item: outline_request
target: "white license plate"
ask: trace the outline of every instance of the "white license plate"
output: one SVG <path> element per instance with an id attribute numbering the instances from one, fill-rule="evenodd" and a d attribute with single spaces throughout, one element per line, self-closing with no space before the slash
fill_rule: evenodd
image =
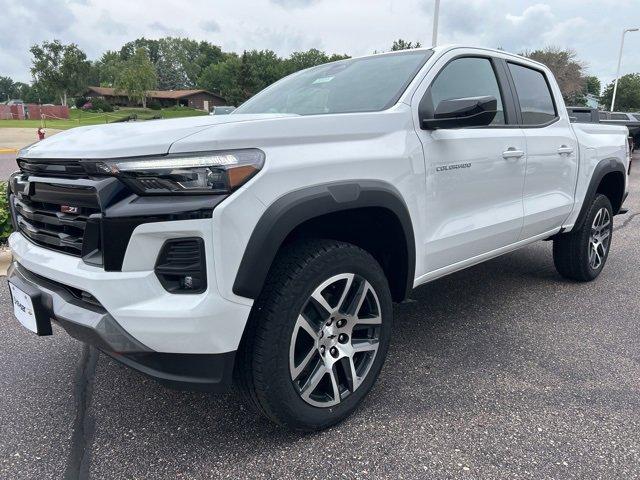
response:
<path id="1" fill-rule="evenodd" d="M 33 332 L 38 333 L 37 323 L 33 303 L 31 297 L 10 282 L 8 287 L 10 287 L 13 301 L 14 315 L 23 326 Z"/>

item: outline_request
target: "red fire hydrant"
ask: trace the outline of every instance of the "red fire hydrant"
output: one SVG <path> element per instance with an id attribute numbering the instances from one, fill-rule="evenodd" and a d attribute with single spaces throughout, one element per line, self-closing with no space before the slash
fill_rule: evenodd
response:
<path id="1" fill-rule="evenodd" d="M 43 140 L 45 137 L 45 131 L 41 126 L 37 131 L 38 138 L 39 140 Z"/>

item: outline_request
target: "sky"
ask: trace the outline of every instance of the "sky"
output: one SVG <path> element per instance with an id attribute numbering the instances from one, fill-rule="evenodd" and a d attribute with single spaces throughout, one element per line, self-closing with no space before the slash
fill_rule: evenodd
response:
<path id="1" fill-rule="evenodd" d="M 341 53 L 357 56 L 389 49 L 394 39 L 419 41 L 425 46 L 431 45 L 434 0 L 97 0 L 0 0 L 0 72 L 0 76 L 9 76 L 18 81 L 30 81 L 30 46 L 45 40 L 59 39 L 64 43 L 77 43 L 91 59 L 98 59 L 106 49 L 119 49 L 125 42 L 141 37 L 183 36 L 213 42 L 227 51 L 241 52 L 246 49 L 271 49 L 283 57 L 294 51 L 316 48 L 331 53 Z M 441 0 L 438 44 L 451 43 L 499 48 L 516 53 L 551 45 L 574 49 L 587 66 L 588 73 L 599 77 L 606 85 L 615 75 L 622 28 L 640 27 L 640 0 Z M 621 73 L 640 72 L 640 32 L 627 33 Z"/>

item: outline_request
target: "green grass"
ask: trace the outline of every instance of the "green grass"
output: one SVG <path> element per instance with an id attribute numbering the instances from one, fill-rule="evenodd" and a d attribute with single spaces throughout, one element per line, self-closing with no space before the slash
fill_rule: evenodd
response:
<path id="1" fill-rule="evenodd" d="M 160 110 L 155 110 L 139 108 L 122 108 L 109 113 L 98 113 L 86 112 L 76 109 L 70 109 L 69 114 L 69 119 L 46 119 L 45 124 L 46 128 L 63 130 L 79 126 L 95 125 L 108 123 L 133 115 L 137 115 L 138 120 L 149 120 L 158 117 L 163 118 L 176 118 L 206 115 L 206 112 L 185 107 L 173 107 Z M 39 120 L 0 120 L 0 128 L 36 128 L 40 127 L 42 122 Z"/>

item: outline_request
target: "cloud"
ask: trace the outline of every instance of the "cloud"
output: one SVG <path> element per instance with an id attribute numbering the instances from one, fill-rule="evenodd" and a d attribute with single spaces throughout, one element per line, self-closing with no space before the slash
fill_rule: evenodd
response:
<path id="1" fill-rule="evenodd" d="M 113 19 L 111 15 L 106 11 L 103 10 L 99 18 L 95 23 L 96 28 L 101 31 L 108 34 L 123 35 L 128 34 L 128 29 L 126 25 Z"/>
<path id="2" fill-rule="evenodd" d="M 305 8 L 318 3 L 322 0 L 270 0 L 272 4 L 276 4 L 284 8 Z"/>
<path id="3" fill-rule="evenodd" d="M 65 2 L 61 0 L 35 0 L 28 5 L 23 3 L 9 0 L 0 0 L 0 9 L 3 26 L 0 30 L 0 75 L 8 75 L 19 81 L 30 81 L 31 56 L 29 50 L 32 45 L 56 38 L 64 38 L 68 32 L 69 26 L 75 22 L 76 18 Z"/>
<path id="4" fill-rule="evenodd" d="M 8 75 L 17 80 L 29 81 L 30 45 L 57 38 L 64 43 L 77 43 L 91 59 L 98 59 L 105 50 L 117 50 L 125 43 L 139 37 L 185 36 L 198 40 L 215 40 L 223 49 L 241 53 L 245 49 L 270 49 L 283 56 L 314 47 L 330 52 L 343 53 L 356 56 L 389 49 L 394 39 L 401 38 L 430 45 L 434 0 L 253 0 L 249 2 L 234 0 L 190 0 L 177 5 L 175 0 L 29 0 L 0 0 L 0 17 L 9 28 L 0 29 L 0 75 Z M 598 75 L 606 84 L 615 73 L 621 31 L 624 26 L 633 26 L 632 18 L 637 18 L 638 0 L 442 0 L 440 10 L 439 43 L 454 43 L 503 48 L 508 51 L 517 52 L 553 45 L 575 49 L 580 59 L 589 65 L 590 73 Z M 627 35 L 621 73 L 640 72 L 640 32 Z M 223 20 L 223 29 L 217 24 Z"/>
<path id="5" fill-rule="evenodd" d="M 155 21 L 148 24 L 148 28 L 152 31 L 160 34 L 164 36 L 179 36 L 184 35 L 184 30 L 170 27 L 159 21 Z"/>
<path id="6" fill-rule="evenodd" d="M 199 24 L 202 30 L 207 31 L 205 32 L 215 33 L 220 31 L 220 27 L 218 23 L 214 20 L 206 20 L 208 21 L 203 21 Z"/>

